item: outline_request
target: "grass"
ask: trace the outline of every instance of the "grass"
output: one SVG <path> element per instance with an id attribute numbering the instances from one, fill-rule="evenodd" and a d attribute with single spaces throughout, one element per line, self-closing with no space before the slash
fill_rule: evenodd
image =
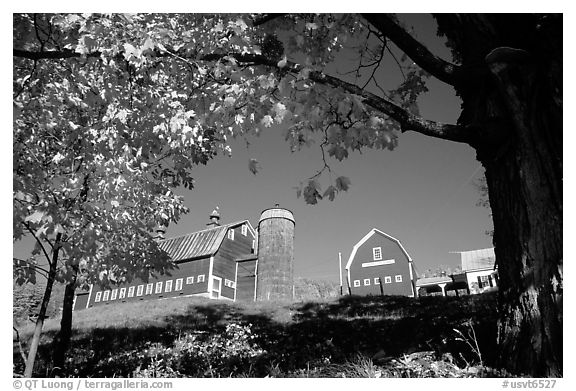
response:
<path id="1" fill-rule="evenodd" d="M 214 301 L 199 298 L 171 299 L 111 305 L 74 312 L 73 338 L 66 373 L 70 376 L 92 377 L 169 376 L 300 377 L 437 377 L 498 376 L 500 372 L 490 369 L 495 360 L 496 321 L 495 296 L 490 294 L 459 297 L 424 297 L 416 299 L 404 297 L 363 297 L 347 296 L 310 302 L 284 303 L 267 302 L 246 304 Z M 50 342 L 59 328 L 58 319 L 50 319 L 46 323 L 39 353 L 37 376 L 49 376 Z M 19 329 L 23 341 L 27 341 L 33 331 L 31 325 Z M 15 373 L 22 372 L 22 360 L 14 350 Z M 461 337 L 470 331 L 473 326 L 473 340 Z"/>

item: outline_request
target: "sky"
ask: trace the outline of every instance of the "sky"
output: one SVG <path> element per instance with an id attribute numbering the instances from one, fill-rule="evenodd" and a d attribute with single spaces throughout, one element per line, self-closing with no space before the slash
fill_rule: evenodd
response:
<path id="1" fill-rule="evenodd" d="M 283 140 L 282 126 L 264 129 L 258 137 L 250 139 L 250 147 L 241 139 L 232 142 L 233 157 L 220 156 L 194 171 L 196 184 L 193 190 L 178 189 L 191 211 L 176 224 L 167 228 L 167 237 L 176 236 L 205 228 L 210 212 L 218 205 L 222 224 L 247 219 L 256 228 L 261 211 L 277 204 L 292 211 L 295 217 L 295 276 L 339 282 L 339 252 L 345 265 L 354 244 L 373 228 L 379 229 L 400 240 L 420 272 L 442 265 L 458 267 L 458 258 L 449 252 L 492 247 L 491 238 L 484 233 L 492 227 L 489 209 L 475 206 L 481 195 L 474 184 L 483 173 L 472 148 L 466 145 L 431 138 L 411 132 L 401 135 L 398 147 L 393 151 L 367 151 L 351 153 L 349 158 L 341 163 L 334 160 L 328 161 L 335 174 L 349 177 L 352 184 L 348 192 L 341 192 L 334 201 L 324 200 L 316 205 L 307 205 L 302 198 L 297 198 L 295 187 L 316 173 L 323 166 L 319 144 L 291 154 L 289 144 Z M 455 123 L 459 114 L 460 102 L 451 88 L 430 78 L 429 91 L 419 100 L 421 116 L 431 120 Z M 450 59 L 449 52 L 437 36 L 431 19 L 420 15 L 411 15 L 404 18 L 413 25 L 418 39 L 443 58 Z M 14 256 L 24 257 L 31 243 L 14 244 Z M 252 157 L 259 161 L 261 169 L 255 176 L 248 170 L 248 162 Z"/>
<path id="2" fill-rule="evenodd" d="M 222 224 L 247 218 L 256 228 L 261 211 L 277 204 L 294 212 L 295 219 L 295 276 L 339 281 L 339 252 L 344 266 L 354 245 L 374 227 L 400 240 L 420 272 L 442 265 L 454 267 L 459 265 L 459 258 L 449 252 L 492 247 L 492 239 L 484 233 L 492 227 L 490 210 L 475 205 L 481 196 L 475 185 L 483 171 L 473 149 L 467 145 L 435 139 L 411 132 L 401 135 L 398 147 L 393 151 L 364 150 L 361 154 L 357 152 L 341 163 L 331 159 L 330 165 L 335 174 L 349 177 L 353 186 L 346 192 L 341 192 L 334 201 L 324 200 L 315 205 L 307 205 L 302 198 L 297 198 L 294 187 L 314 174 L 323 166 L 319 144 L 292 154 L 279 126 L 262 130 L 260 137 L 250 139 L 249 149 L 243 140 L 233 142 L 233 158 L 219 157 L 195 171 L 196 188 L 191 191 L 179 191 L 191 211 L 176 225 L 168 228 L 166 236 L 175 236 L 204 228 L 213 209 L 218 205 Z M 419 102 L 422 117 L 435 121 L 455 123 L 459 114 L 460 102 L 451 87 L 432 79 L 428 83 L 429 91 Z M 449 52 L 437 36 L 431 19 L 420 15 L 409 15 L 406 20 L 414 24 L 416 37 L 445 59 L 450 59 Z M 262 169 L 254 176 L 247 168 L 250 157 L 258 160 Z"/>

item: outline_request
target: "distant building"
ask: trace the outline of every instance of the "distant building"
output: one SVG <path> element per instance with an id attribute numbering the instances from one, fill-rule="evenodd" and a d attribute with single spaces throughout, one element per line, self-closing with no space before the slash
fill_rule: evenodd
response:
<path id="1" fill-rule="evenodd" d="M 291 299 L 293 292 L 293 260 L 294 218 L 291 212 L 277 206 L 263 211 L 259 223 L 260 237 L 247 219 L 229 224 L 220 225 L 220 216 L 217 210 L 213 211 L 206 229 L 173 238 L 164 239 L 162 234 L 159 235 L 159 247 L 167 253 L 175 264 L 176 268 L 163 275 L 151 276 L 148 281 L 137 280 L 105 289 L 93 284 L 88 292 L 82 291 L 77 293 L 74 305 L 75 310 L 114 303 L 167 298 L 195 296 L 234 301 L 242 301 Z"/>
<path id="2" fill-rule="evenodd" d="M 462 269 L 462 274 L 465 278 L 471 293 L 481 293 L 492 288 L 496 288 L 498 285 L 498 273 L 496 265 L 496 260 L 494 248 L 486 248 L 477 250 L 463 251 L 459 252 L 460 254 Z M 457 278 L 460 276 L 455 276 L 453 277 Z"/>
<path id="3" fill-rule="evenodd" d="M 498 274 L 495 262 L 495 257 L 494 248 L 487 248 L 475 250 L 456 252 L 460 257 L 462 272 L 448 276 L 430 277 L 417 279 L 416 285 L 421 294 L 431 295 L 440 294 L 445 296 L 450 292 L 458 292 L 463 290 L 469 294 L 477 294 L 497 287 L 498 283 Z"/>
<path id="4" fill-rule="evenodd" d="M 362 295 L 400 295 L 413 297 L 417 295 L 415 284 L 416 274 L 414 270 L 413 261 L 399 240 L 373 227 L 353 248 L 346 266 L 348 287 L 351 294 Z"/>

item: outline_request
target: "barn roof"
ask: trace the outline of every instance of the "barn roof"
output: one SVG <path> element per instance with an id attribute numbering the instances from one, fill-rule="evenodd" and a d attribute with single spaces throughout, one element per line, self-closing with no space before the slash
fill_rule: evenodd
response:
<path id="1" fill-rule="evenodd" d="M 460 252 L 461 259 L 462 265 L 462 272 L 471 271 L 485 269 L 495 269 L 495 257 L 494 248 L 485 248 L 476 250 L 464 251 Z"/>
<path id="2" fill-rule="evenodd" d="M 376 233 L 377 233 L 389 239 L 398 244 L 401 250 L 405 255 L 410 263 L 412 263 L 412 259 L 400 242 L 399 240 L 387 234 L 386 233 L 375 228 L 372 229 L 354 246 L 348 261 L 344 269 L 349 269 L 353 261 L 357 251 L 359 247 L 363 245 L 366 241 Z M 412 269 L 411 270 L 412 273 Z"/>
<path id="3" fill-rule="evenodd" d="M 171 259 L 175 262 L 196 258 L 200 258 L 210 256 L 216 253 L 226 235 L 227 230 L 232 227 L 238 226 L 245 223 L 253 230 L 248 220 L 245 220 L 237 222 L 223 225 L 207 229 L 172 238 L 167 238 L 159 243 L 159 247 L 163 250 L 167 252 Z"/>

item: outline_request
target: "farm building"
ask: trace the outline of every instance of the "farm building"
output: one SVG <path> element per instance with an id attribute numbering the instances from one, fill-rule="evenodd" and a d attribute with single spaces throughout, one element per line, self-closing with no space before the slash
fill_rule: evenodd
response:
<path id="1" fill-rule="evenodd" d="M 448 276 L 444 276 L 421 278 L 417 280 L 416 285 L 419 291 L 423 294 L 440 294 L 445 296 L 451 291 L 458 293 L 458 291 L 464 290 L 469 294 L 474 294 L 481 293 L 487 290 L 497 288 L 498 276 L 495 261 L 494 247 L 484 249 L 455 252 L 452 254 L 459 254 L 460 258 L 462 272 Z"/>
<path id="2" fill-rule="evenodd" d="M 415 297 L 417 293 L 415 285 L 416 277 L 413 261 L 399 240 L 373 227 L 353 248 L 346 266 L 348 287 L 351 294 L 362 295 L 399 295 Z"/>
<path id="3" fill-rule="evenodd" d="M 485 291 L 498 286 L 498 274 L 495 255 L 494 248 L 481 249 L 457 252 L 460 254 L 462 269 L 462 274 L 453 277 L 465 280 L 471 293 L 481 293 Z"/>
<path id="4" fill-rule="evenodd" d="M 229 224 L 220 224 L 220 215 L 216 210 L 211 213 L 207 229 L 172 238 L 164 239 L 160 236 L 159 247 L 166 251 L 176 266 L 169 274 L 158 276 L 151 276 L 148 281 L 135 280 L 128 284 L 120 285 L 105 290 L 93 284 L 88 292 L 79 292 L 76 296 L 74 306 L 75 310 L 114 303 L 164 298 L 198 296 L 216 299 L 246 301 L 284 299 L 291 299 L 293 292 L 293 268 L 294 218 L 291 211 L 277 207 L 263 211 L 259 221 L 260 236 L 247 219 Z"/>

